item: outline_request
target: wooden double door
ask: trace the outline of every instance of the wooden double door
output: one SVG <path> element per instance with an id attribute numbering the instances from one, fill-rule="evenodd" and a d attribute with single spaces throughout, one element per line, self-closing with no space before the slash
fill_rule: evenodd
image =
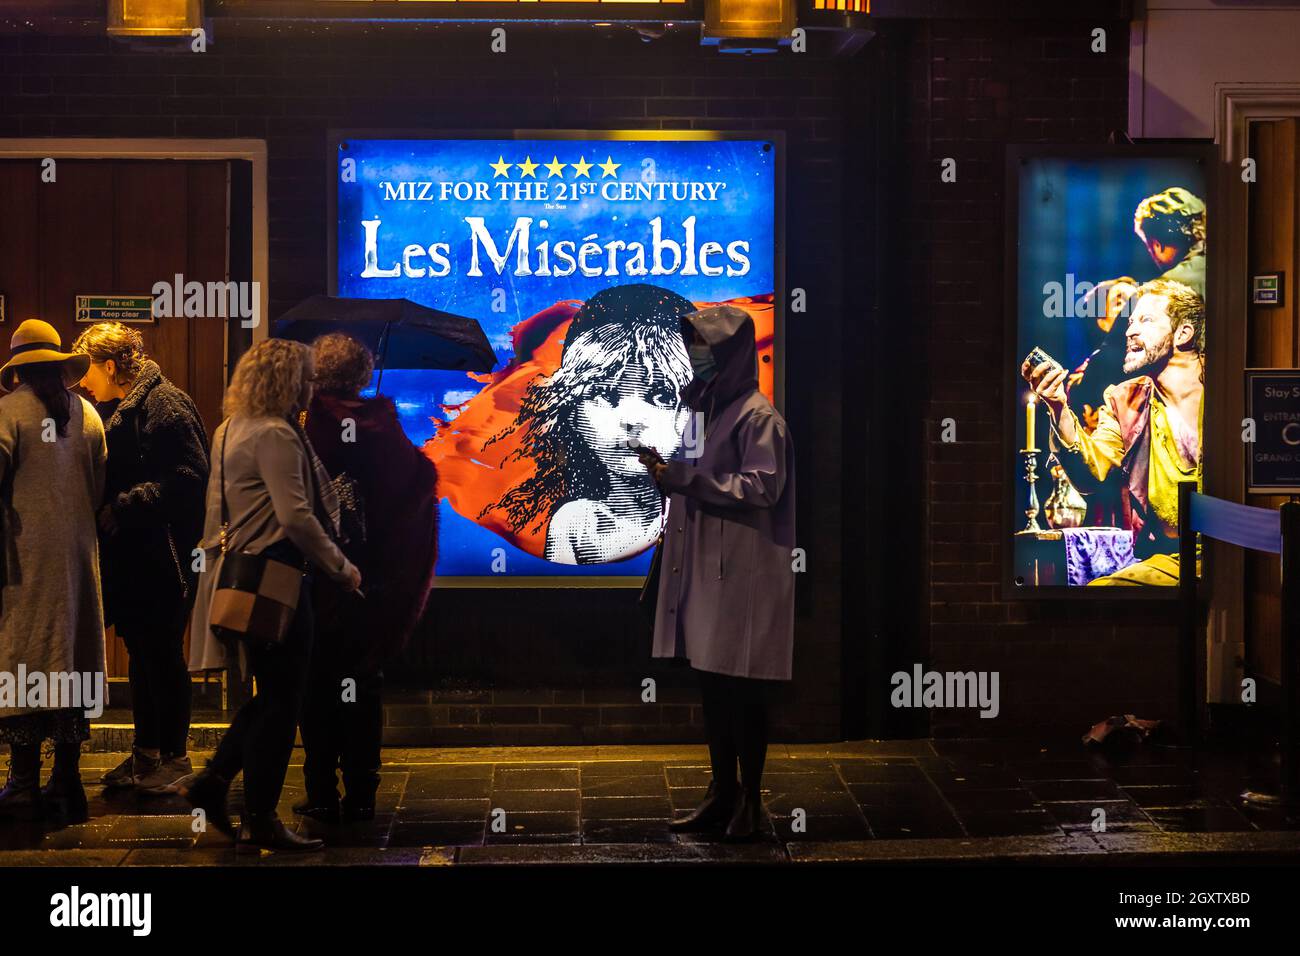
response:
<path id="1" fill-rule="evenodd" d="M 187 281 L 225 281 L 229 278 L 230 163 L 222 160 L 187 161 L 96 159 L 58 159 L 52 170 L 40 159 L 0 160 L 0 293 L 4 298 L 4 323 L 0 328 L 0 353 L 7 355 L 9 335 L 25 318 L 41 318 L 56 327 L 66 348 L 86 325 L 77 321 L 76 296 L 149 296 L 157 282 L 173 282 L 178 273 Z M 221 420 L 221 400 L 226 378 L 226 321 L 218 317 L 186 317 L 181 315 L 138 324 L 147 351 L 170 380 L 193 396 L 210 436 Z M 109 636 L 109 677 L 126 676 L 126 652 L 119 639 Z"/>

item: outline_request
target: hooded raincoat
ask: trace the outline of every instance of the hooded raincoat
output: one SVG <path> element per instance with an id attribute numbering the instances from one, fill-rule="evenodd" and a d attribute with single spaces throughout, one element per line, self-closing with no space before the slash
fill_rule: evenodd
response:
<path id="1" fill-rule="evenodd" d="M 718 371 L 710 380 L 694 379 L 681 394 L 685 405 L 704 415 L 703 441 L 697 458 L 683 456 L 669 463 L 659 482 L 671 495 L 664 538 L 653 650 L 653 656 L 686 658 L 695 669 L 748 678 L 787 680 L 792 676 L 794 592 L 795 504 L 794 450 L 786 422 L 758 388 L 755 334 L 752 318 L 739 308 L 719 305 L 686 317 L 711 348 Z"/>

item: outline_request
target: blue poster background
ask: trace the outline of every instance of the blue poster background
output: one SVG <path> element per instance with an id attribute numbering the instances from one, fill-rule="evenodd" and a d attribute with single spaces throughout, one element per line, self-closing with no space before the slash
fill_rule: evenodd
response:
<path id="1" fill-rule="evenodd" d="M 469 139 L 350 139 L 338 145 L 335 292 L 342 297 L 404 298 L 478 320 L 503 365 L 513 357 L 510 329 L 519 322 L 562 300 L 584 300 L 609 286 L 646 281 L 698 302 L 775 293 L 775 144 L 764 140 Z M 683 220 L 695 216 L 696 249 L 710 240 L 725 248 L 737 239 L 748 242 L 746 275 L 621 275 L 515 276 L 515 248 L 500 274 L 479 243 L 481 277 L 469 275 L 474 243 L 465 217 L 479 217 L 502 253 L 518 217 L 532 217 L 531 244 L 614 240 L 652 244 L 651 220 L 662 217 L 662 238 L 684 242 Z M 493 576 L 493 550 L 505 548 L 507 576 L 643 575 L 648 568 L 649 552 L 628 560 L 595 565 L 561 565 L 525 553 L 491 531 L 456 513 L 444 499 L 440 504 L 439 576 Z M 443 405 L 464 402 L 484 386 L 463 372 L 385 370 L 378 388 L 395 400 L 403 430 L 419 446 L 435 434 L 432 418 L 447 418 Z M 447 243 L 448 275 L 365 277 L 365 221 L 376 219 L 377 268 L 386 270 L 401 262 L 406 246 Z M 721 183 L 714 195 L 660 196 L 616 201 L 600 191 L 611 182 L 635 198 L 634 183 Z M 500 183 L 548 183 L 548 199 L 498 191 Z M 488 183 L 488 192 L 459 199 L 441 183 Z M 581 184 L 581 193 L 556 202 L 558 184 Z M 355 182 L 345 181 L 342 163 L 355 161 Z M 711 257 L 711 265 L 735 265 L 725 253 Z M 393 192 L 403 182 L 418 184 L 404 194 Z M 413 261 L 416 266 L 433 267 L 429 255 Z M 607 266 L 604 254 L 590 260 Z"/>

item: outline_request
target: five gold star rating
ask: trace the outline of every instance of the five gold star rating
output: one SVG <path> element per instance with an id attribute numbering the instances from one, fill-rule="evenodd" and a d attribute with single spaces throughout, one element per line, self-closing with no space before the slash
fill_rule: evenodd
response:
<path id="1" fill-rule="evenodd" d="M 609 155 L 604 163 L 591 163 L 586 161 L 585 156 L 580 156 L 577 162 L 565 163 L 559 161 L 558 156 L 554 156 L 549 163 L 535 163 L 530 156 L 526 156 L 523 162 L 510 163 L 501 154 L 497 162 L 489 164 L 493 171 L 495 178 L 510 178 L 510 171 L 512 166 L 519 170 L 519 177 L 538 178 L 537 169 L 547 169 L 547 179 L 556 178 L 564 179 L 564 170 L 567 166 L 572 168 L 571 178 L 592 178 L 590 170 L 598 167 L 602 172 L 601 178 L 617 178 L 617 171 L 622 164 L 614 162 Z"/>

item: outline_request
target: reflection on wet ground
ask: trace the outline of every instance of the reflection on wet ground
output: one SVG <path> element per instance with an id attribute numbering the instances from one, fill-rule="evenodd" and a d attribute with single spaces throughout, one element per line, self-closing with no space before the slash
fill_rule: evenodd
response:
<path id="1" fill-rule="evenodd" d="M 1149 748 L 1118 758 L 1083 751 L 1077 743 L 1050 745 L 1001 741 L 898 741 L 772 747 L 763 782 L 773 829 L 754 844 L 725 844 L 718 836 L 673 834 L 666 821 L 700 801 L 709 779 L 706 750 L 699 746 L 604 746 L 557 748 L 387 748 L 375 820 L 331 827 L 293 817 L 291 806 L 302 798 L 301 750 L 296 750 L 279 807 L 283 819 L 326 839 L 326 852 L 282 860 L 294 864 L 429 864 L 497 862 L 746 862 L 1072 859 L 1082 862 L 1131 861 L 1177 854 L 1178 861 L 1300 856 L 1300 823 L 1277 810 L 1252 809 L 1238 797 L 1246 787 L 1267 787 L 1244 756 Z M 105 792 L 93 782 L 124 755 L 88 752 L 81 763 L 90 801 L 90 821 L 65 828 L 0 821 L 0 864 L 235 865 L 229 841 L 218 833 L 196 833 L 186 805 L 180 798 Z M 236 783 L 231 812 L 238 813 L 242 796 Z"/>

